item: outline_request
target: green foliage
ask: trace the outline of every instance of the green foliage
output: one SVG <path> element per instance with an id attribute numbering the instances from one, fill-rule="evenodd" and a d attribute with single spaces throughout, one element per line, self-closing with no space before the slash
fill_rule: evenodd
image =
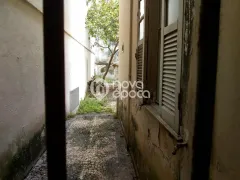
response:
<path id="1" fill-rule="evenodd" d="M 67 116 L 67 120 L 68 120 L 75 117 L 77 115 L 75 114 L 71 112 L 71 114 L 70 112 Z"/>
<path id="2" fill-rule="evenodd" d="M 108 46 L 109 47 L 113 42 L 114 44 L 118 41 L 119 21 L 119 4 L 118 0 L 89 0 L 87 1 L 91 4 L 90 5 L 87 15 L 86 22 L 86 27 L 88 28 L 90 36 L 98 40 L 102 40 L 104 44 Z"/>
<path id="3" fill-rule="evenodd" d="M 81 114 L 94 113 L 92 112 L 99 113 L 112 113 L 112 109 L 108 107 L 106 107 L 107 101 L 106 99 L 101 100 L 101 101 L 96 99 L 96 98 L 91 97 L 87 96 L 86 95 L 85 99 L 80 101 L 80 104 L 77 114 Z"/>
<path id="4" fill-rule="evenodd" d="M 111 84 L 112 83 L 115 81 L 114 79 L 106 77 L 105 80 L 106 82 Z"/>

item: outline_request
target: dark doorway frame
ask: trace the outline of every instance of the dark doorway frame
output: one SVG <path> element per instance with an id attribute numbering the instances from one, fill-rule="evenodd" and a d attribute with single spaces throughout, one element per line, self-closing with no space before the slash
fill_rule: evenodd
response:
<path id="1" fill-rule="evenodd" d="M 44 66 L 45 90 L 46 124 L 46 139 L 47 151 L 48 173 L 48 179 L 53 180 L 57 179 L 62 180 L 66 180 L 66 146 L 65 123 L 65 82 L 64 59 L 64 0 L 43 0 L 44 18 Z"/>
<path id="2" fill-rule="evenodd" d="M 192 177 L 192 180 L 206 180 L 210 178 L 210 173 L 209 175 L 210 168 L 212 145 L 212 138 L 214 115 L 216 86 L 217 63 L 218 61 L 219 28 L 221 0 L 201 0 L 200 20 L 199 39 L 198 66 L 197 94 L 195 121 L 195 125 L 193 141 Z"/>

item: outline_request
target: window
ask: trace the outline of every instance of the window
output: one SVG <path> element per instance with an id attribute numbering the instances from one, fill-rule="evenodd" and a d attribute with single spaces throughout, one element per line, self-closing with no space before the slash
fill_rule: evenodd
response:
<path id="1" fill-rule="evenodd" d="M 144 37 L 144 17 L 145 7 L 144 0 L 139 0 L 139 14 L 138 12 L 139 16 L 139 40 L 141 41 Z"/>
<path id="2" fill-rule="evenodd" d="M 179 106 L 180 84 L 181 65 L 182 47 L 182 26 L 183 0 L 154 0 L 150 1 L 138 0 L 138 44 L 136 52 L 136 63 L 137 81 L 141 81 L 144 82 L 144 89 L 150 90 L 151 96 L 151 100 L 143 101 L 147 103 L 156 103 L 161 118 L 177 133 L 179 133 Z"/>
<path id="3" fill-rule="evenodd" d="M 138 7 L 138 46 L 136 52 L 136 59 L 137 65 L 136 63 L 137 71 L 137 79 L 135 80 L 143 82 L 144 60 L 143 62 L 144 52 L 144 43 L 145 25 L 144 19 L 145 11 L 145 0 L 139 0 Z"/>
<path id="4" fill-rule="evenodd" d="M 142 40 L 144 37 L 144 21 L 143 19 L 140 23 L 139 28 L 139 40 Z"/>
<path id="5" fill-rule="evenodd" d="M 179 0 L 166 0 L 166 24 L 167 26 L 171 24 L 176 22 L 178 20 L 179 14 Z"/>
<path id="6" fill-rule="evenodd" d="M 139 32 L 138 45 L 136 54 L 137 64 L 137 80 L 141 80 L 144 81 L 144 89 L 150 90 L 151 96 L 151 100 L 146 100 L 147 103 L 155 103 L 161 118 L 163 120 L 177 133 L 179 133 L 179 106 L 180 84 L 181 65 L 182 47 L 182 26 L 183 0 L 155 0 L 149 1 L 139 0 L 139 19 L 138 17 Z M 145 40 L 143 40 L 145 36 Z"/>
<path id="7" fill-rule="evenodd" d="M 162 119 L 168 123 L 177 133 L 179 129 L 179 109 L 178 105 L 180 90 L 180 83 L 181 63 L 182 49 L 181 51 L 182 41 L 182 28 L 181 30 L 182 24 L 182 0 L 162 0 L 162 5 L 161 28 L 161 42 L 160 47 L 159 80 L 159 92 L 158 97 L 159 107 Z"/>

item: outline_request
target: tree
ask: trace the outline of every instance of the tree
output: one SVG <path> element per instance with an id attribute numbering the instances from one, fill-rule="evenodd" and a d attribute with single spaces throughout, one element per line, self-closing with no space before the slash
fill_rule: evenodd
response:
<path id="1" fill-rule="evenodd" d="M 108 49 L 111 55 L 108 63 L 106 67 L 106 70 L 103 76 L 103 79 L 105 79 L 114 58 L 114 57 L 118 50 L 118 42 L 119 20 L 119 4 L 118 0 L 88 0 L 89 6 L 91 7 L 89 7 L 86 19 L 86 26 L 89 32 L 90 37 L 91 37 L 95 39 L 94 46 L 100 47 L 101 49 L 106 48 Z"/>

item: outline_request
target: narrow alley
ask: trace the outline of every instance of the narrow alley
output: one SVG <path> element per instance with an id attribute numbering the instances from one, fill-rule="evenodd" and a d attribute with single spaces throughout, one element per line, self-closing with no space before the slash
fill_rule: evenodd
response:
<path id="1" fill-rule="evenodd" d="M 100 179 L 109 180 L 131 180 L 135 179 L 135 174 L 131 159 L 126 149 L 126 145 L 122 130 L 120 121 L 111 115 L 105 114 L 94 114 L 80 115 L 66 122 L 67 134 L 67 174 L 68 180 L 74 180 L 78 179 L 85 180 L 96 180 Z M 46 153 L 44 153 L 30 173 L 24 180 L 43 180 L 47 179 L 47 170 Z"/>
<path id="2" fill-rule="evenodd" d="M 240 180 L 240 145 L 238 144 L 240 136 L 240 63 L 240 0 L 0 0 L 0 180 Z"/>

